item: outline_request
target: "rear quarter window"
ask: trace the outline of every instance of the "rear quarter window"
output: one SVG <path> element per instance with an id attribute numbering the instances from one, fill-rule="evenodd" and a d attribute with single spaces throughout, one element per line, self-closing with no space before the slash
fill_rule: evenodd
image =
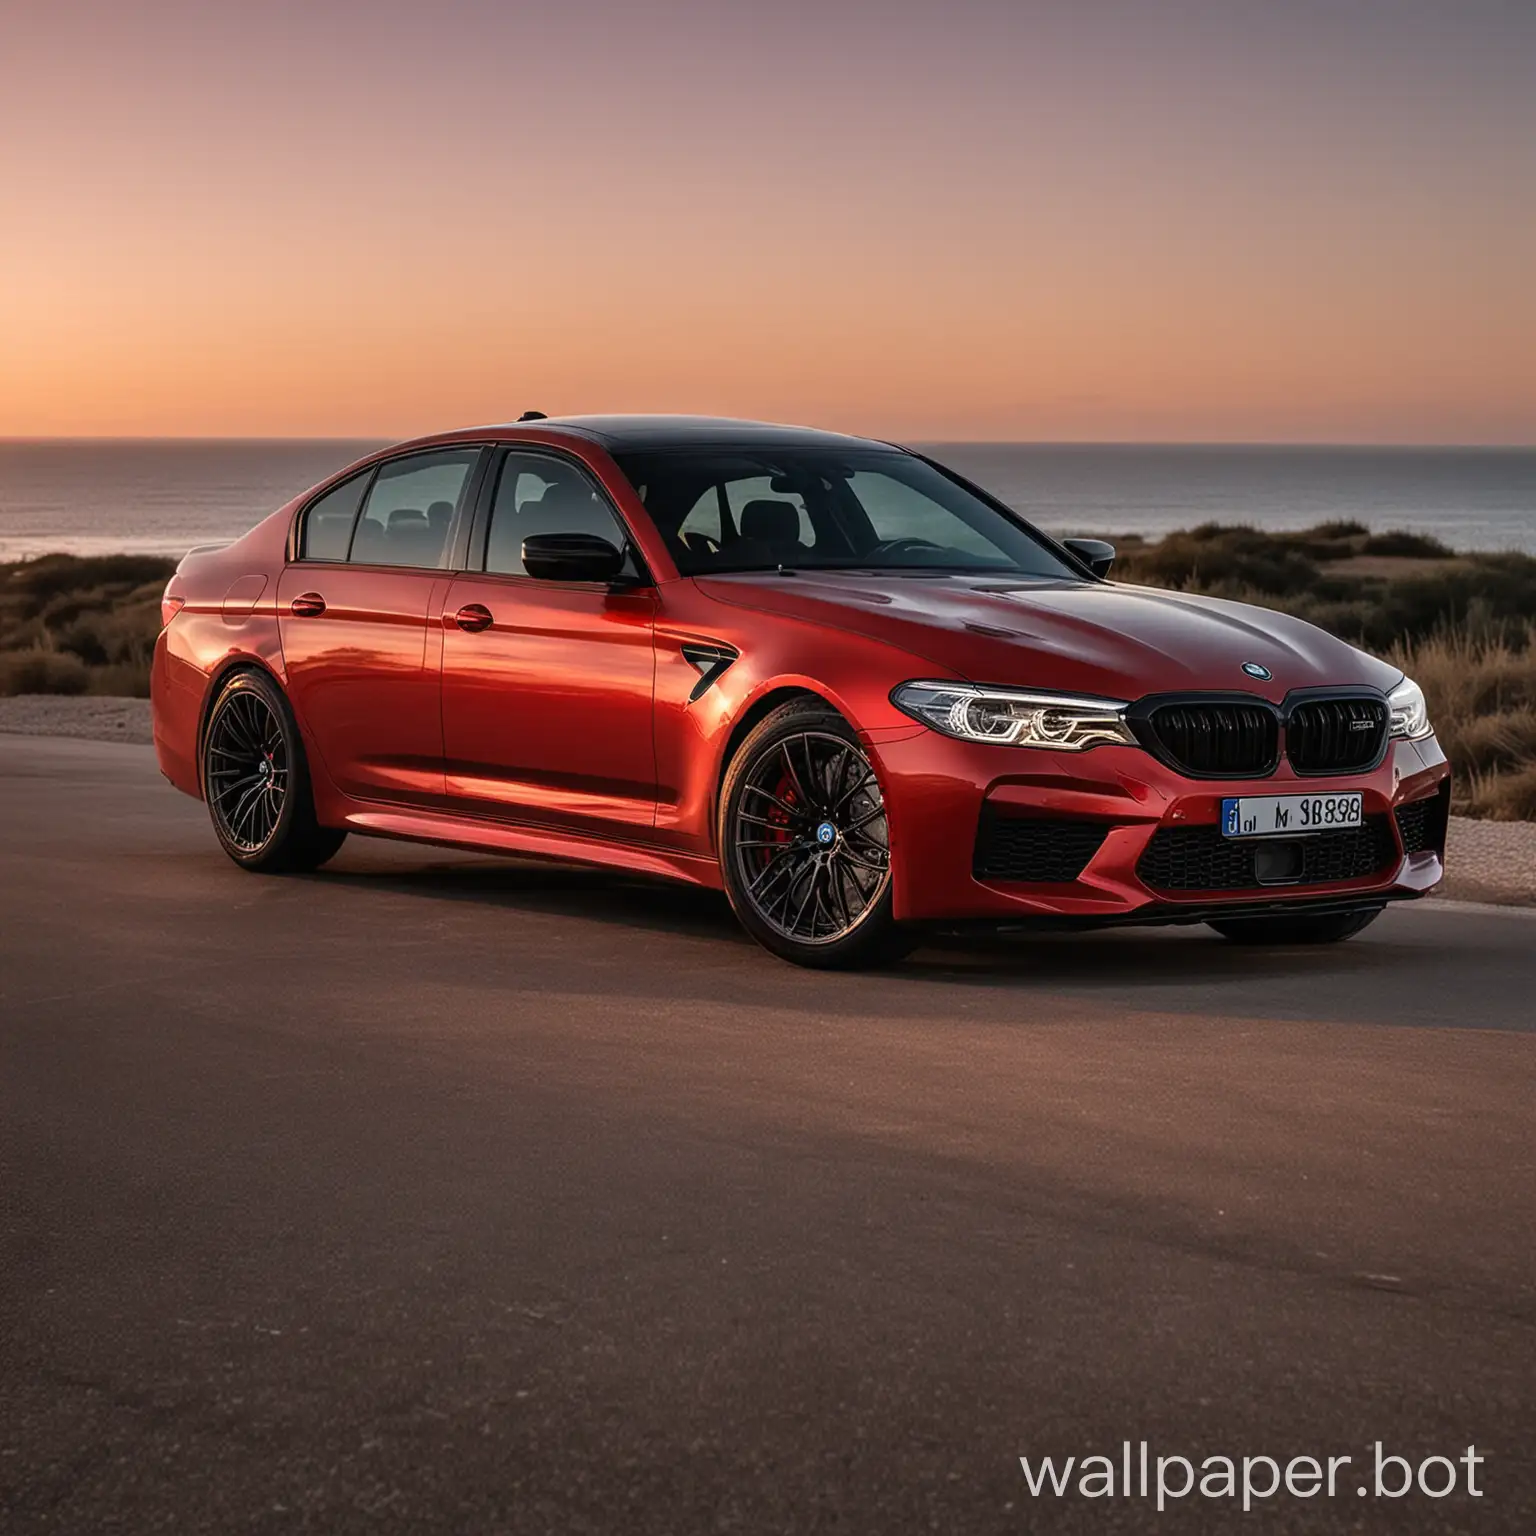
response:
<path id="1" fill-rule="evenodd" d="M 365 471 L 341 483 L 312 503 L 303 516 L 299 545 L 299 559 L 342 562 L 347 560 L 354 526 L 371 471 Z"/>

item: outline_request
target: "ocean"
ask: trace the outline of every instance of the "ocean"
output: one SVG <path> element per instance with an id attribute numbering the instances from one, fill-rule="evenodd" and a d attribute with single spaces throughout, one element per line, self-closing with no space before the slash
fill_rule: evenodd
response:
<path id="1" fill-rule="evenodd" d="M 1458 549 L 1536 551 L 1536 449 L 1355 448 L 1326 446 L 1074 445 L 961 443 L 921 445 L 1042 526 L 1056 533 L 1156 535 L 1205 522 L 1243 523 L 1270 530 L 1304 528 L 1325 520 L 1354 519 L 1375 530 L 1402 529 L 1434 535 Z M 234 538 L 288 499 L 378 445 L 358 440 L 0 441 L 0 561 L 53 551 L 181 553 L 194 544 Z"/>

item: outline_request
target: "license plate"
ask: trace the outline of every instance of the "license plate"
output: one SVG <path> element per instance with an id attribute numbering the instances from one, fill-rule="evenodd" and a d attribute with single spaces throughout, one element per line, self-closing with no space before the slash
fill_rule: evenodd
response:
<path id="1" fill-rule="evenodd" d="M 1338 828 L 1359 827 L 1362 823 L 1362 794 L 1357 791 L 1331 794 L 1225 798 L 1222 803 L 1222 829 L 1226 837 L 1272 836 L 1323 831 Z"/>

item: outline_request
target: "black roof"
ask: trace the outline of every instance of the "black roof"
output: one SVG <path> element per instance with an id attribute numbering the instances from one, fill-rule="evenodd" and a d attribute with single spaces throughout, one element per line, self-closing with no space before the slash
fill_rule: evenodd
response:
<path id="1" fill-rule="evenodd" d="M 542 422 L 521 424 L 525 430 L 533 425 L 585 435 L 612 452 L 673 447 L 818 446 L 885 446 L 866 439 L 808 428 L 726 418 L 679 415 L 554 416 Z"/>

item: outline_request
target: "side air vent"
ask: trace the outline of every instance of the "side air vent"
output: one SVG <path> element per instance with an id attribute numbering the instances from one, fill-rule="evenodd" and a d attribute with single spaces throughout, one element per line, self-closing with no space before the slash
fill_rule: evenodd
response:
<path id="1" fill-rule="evenodd" d="M 735 648 L 721 644 L 685 642 L 680 645 L 681 655 L 701 676 L 690 693 L 689 702 L 697 702 L 740 656 Z"/>

